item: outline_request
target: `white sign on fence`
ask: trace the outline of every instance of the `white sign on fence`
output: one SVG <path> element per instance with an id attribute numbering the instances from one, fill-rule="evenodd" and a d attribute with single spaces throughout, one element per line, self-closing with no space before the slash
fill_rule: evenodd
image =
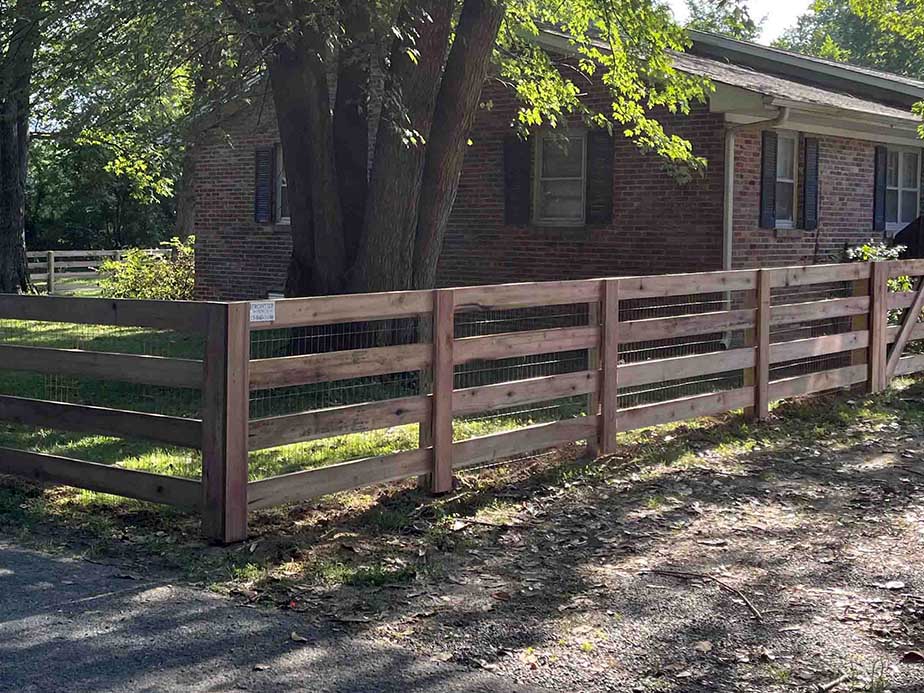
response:
<path id="1" fill-rule="evenodd" d="M 263 301 L 259 302 L 250 302 L 250 322 L 272 322 L 276 320 L 275 301 Z"/>

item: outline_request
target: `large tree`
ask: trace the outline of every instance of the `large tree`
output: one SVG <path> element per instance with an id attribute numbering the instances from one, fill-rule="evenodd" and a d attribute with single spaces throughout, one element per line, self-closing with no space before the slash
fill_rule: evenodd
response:
<path id="1" fill-rule="evenodd" d="M 16 0 L 12 2 L 0 0 L 0 293 L 25 291 L 29 285 L 24 236 L 25 190 L 31 96 L 36 54 L 40 44 L 46 10 L 41 0 Z"/>
<path id="2" fill-rule="evenodd" d="M 759 37 L 765 18 L 757 20 L 751 17 L 750 11 L 746 0 L 687 0 L 687 6 L 689 13 L 689 18 L 686 26 L 691 29 L 717 33 L 741 40 L 754 41 Z"/>
<path id="3" fill-rule="evenodd" d="M 687 40 L 664 5 L 650 0 L 255 0 L 221 0 L 224 7 L 264 58 L 277 117 L 289 191 L 293 251 L 286 290 L 291 296 L 431 287 L 473 120 L 478 109 L 482 85 L 489 73 L 508 84 L 523 102 L 518 124 L 521 129 L 581 119 L 591 126 L 613 129 L 635 140 L 639 146 L 682 166 L 701 167 L 688 142 L 665 133 L 653 113 L 659 109 L 685 112 L 691 100 L 703 95 L 703 81 L 674 71 L 669 51 L 683 49 Z M 568 55 L 551 55 L 536 46 L 540 26 L 558 27 L 572 37 Z M 612 106 L 601 113 L 589 109 L 580 97 L 590 75 L 608 87 Z"/>

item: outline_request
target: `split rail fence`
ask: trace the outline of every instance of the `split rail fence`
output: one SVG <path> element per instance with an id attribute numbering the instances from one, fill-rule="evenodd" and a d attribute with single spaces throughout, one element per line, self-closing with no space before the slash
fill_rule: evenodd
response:
<path id="1" fill-rule="evenodd" d="M 0 472 L 190 508 L 201 513 L 207 537 L 229 543 L 246 538 L 248 511 L 384 482 L 422 476 L 433 493 L 449 491 L 456 471 L 585 439 L 597 454 L 613 453 L 619 432 L 741 409 L 760 420 L 767 417 L 771 401 L 862 384 L 869 393 L 884 390 L 892 377 L 924 371 L 924 357 L 907 347 L 923 337 L 924 261 L 916 260 L 517 284 L 236 303 L 128 301 L 56 297 L 0 296 L 0 320 L 50 321 L 185 331 L 203 339 L 201 360 L 0 344 L 0 368 L 79 375 L 200 390 L 200 415 L 187 418 L 9 396 L 0 396 L 0 420 L 23 425 L 141 438 L 201 450 L 202 478 L 179 478 L 20 450 L 0 449 Z M 419 423 L 419 443 L 415 448 L 251 480 L 248 455 L 253 451 Z M 522 421 L 506 430 L 459 440 L 453 423 L 476 414 L 568 399 L 585 403 L 568 415 L 539 423 Z M 473 364 L 521 363 L 535 356 L 578 353 L 568 371 L 523 378 L 515 368 L 472 385 Z M 626 358 L 639 345 L 698 339 L 710 334 L 711 352 L 642 360 Z M 720 309 L 686 314 L 683 302 L 669 317 L 629 319 L 652 300 L 707 295 Z M 631 394 L 650 384 L 690 382 L 698 377 L 712 383 L 712 391 L 647 404 Z M 332 405 L 311 395 L 320 385 L 368 383 L 370 378 L 377 387 Z M 285 413 L 255 412 L 263 392 L 301 395 Z M 489 316 L 495 330 L 469 336 L 467 327 L 475 315 Z M 530 310 L 536 318 L 526 329 L 510 330 L 512 317 L 521 315 Z M 549 327 L 561 313 L 579 317 L 576 324 Z M 904 290 L 889 290 L 889 280 L 908 276 Z M 819 335 L 818 325 L 838 326 Z"/>
<path id="2" fill-rule="evenodd" d="M 26 252 L 30 279 L 33 285 L 44 287 L 47 294 L 70 294 L 99 288 L 100 266 L 107 260 L 120 260 L 124 251 L 120 250 L 40 250 Z M 171 251 L 161 248 L 144 250 L 151 255 L 167 255 Z"/>

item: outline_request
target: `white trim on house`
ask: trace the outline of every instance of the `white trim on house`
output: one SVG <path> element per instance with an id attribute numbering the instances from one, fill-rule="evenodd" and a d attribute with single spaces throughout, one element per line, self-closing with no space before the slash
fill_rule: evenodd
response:
<path id="1" fill-rule="evenodd" d="M 585 129 L 575 128 L 565 132 L 547 131 L 539 132 L 535 138 L 533 162 L 532 223 L 539 226 L 578 227 L 586 224 L 587 174 L 587 133 Z M 581 199 L 579 216 L 569 217 L 543 216 L 541 201 L 544 183 L 566 182 L 580 181 Z M 546 146 L 560 146 L 552 140 L 567 137 L 569 148 L 573 143 L 581 142 L 581 159 L 580 176 L 543 176 L 544 150 Z"/>
<path id="2" fill-rule="evenodd" d="M 276 156 L 274 178 L 273 177 L 274 187 L 274 215 L 275 223 L 280 224 L 291 224 L 291 219 L 289 215 L 283 215 L 283 201 L 282 197 L 283 187 L 287 189 L 287 185 L 283 157 L 282 147 L 278 144 L 275 148 Z"/>
<path id="3" fill-rule="evenodd" d="M 778 191 L 776 196 L 775 225 L 777 229 L 791 229 L 796 228 L 798 204 L 798 180 L 799 158 L 799 133 L 787 130 L 779 130 L 777 142 L 777 168 L 776 175 L 777 191 L 779 190 L 779 184 L 782 183 L 793 186 L 790 196 L 790 218 L 782 218 L 780 214 L 780 204 L 781 200 Z M 781 149 L 780 145 L 785 142 L 792 145 L 790 168 L 788 172 L 781 172 L 780 167 L 781 158 L 780 153 Z"/>
<path id="4" fill-rule="evenodd" d="M 886 191 L 886 232 L 891 235 L 900 231 L 920 216 L 921 198 L 921 177 L 922 155 L 922 149 L 913 147 L 901 147 L 891 146 L 887 148 L 889 160 L 894 155 L 898 157 L 895 185 L 891 185 L 889 181 L 888 160 L 887 164 Z M 905 157 L 913 154 L 916 158 L 915 180 L 912 187 L 906 186 L 903 178 Z M 904 193 L 913 192 L 914 202 L 914 213 L 909 221 L 902 221 L 904 209 Z M 894 192 L 896 196 L 896 221 L 888 221 L 888 197 L 890 192 Z"/>

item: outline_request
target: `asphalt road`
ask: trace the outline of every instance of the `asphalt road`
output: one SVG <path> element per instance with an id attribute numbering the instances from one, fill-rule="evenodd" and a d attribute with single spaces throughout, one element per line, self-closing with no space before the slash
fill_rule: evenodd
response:
<path id="1" fill-rule="evenodd" d="M 216 594 L 154 580 L 126 579 L 120 568 L 43 555 L 0 540 L 0 691 L 222 691 L 226 690 L 348 692 L 520 693 L 531 689 L 514 686 L 496 675 L 429 660 L 391 644 L 353 638 L 335 631 L 312 630 L 292 614 L 243 608 Z M 294 630 L 308 642 L 294 642 L 290 635 Z"/>

